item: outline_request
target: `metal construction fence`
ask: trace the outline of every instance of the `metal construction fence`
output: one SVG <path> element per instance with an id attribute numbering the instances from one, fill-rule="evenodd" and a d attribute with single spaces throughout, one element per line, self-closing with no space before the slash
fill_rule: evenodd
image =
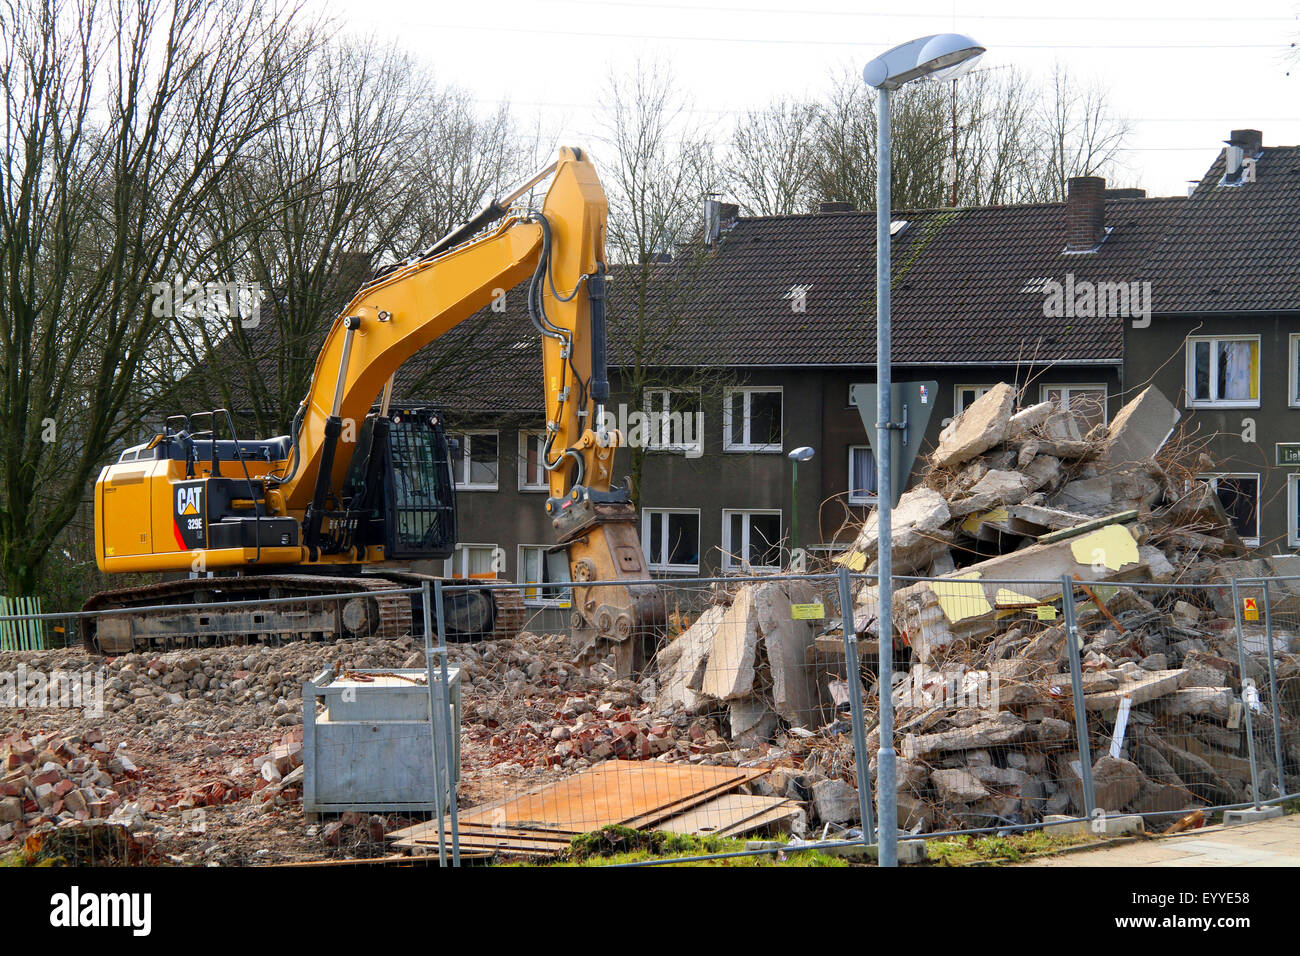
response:
<path id="1" fill-rule="evenodd" d="M 1139 814 L 1156 830 L 1193 812 L 1260 806 L 1291 799 L 1300 785 L 1300 579 L 1271 578 L 1193 585 L 1097 580 L 987 580 L 973 576 L 894 579 L 893 680 L 880 687 L 876 579 L 842 569 L 832 573 L 657 579 L 663 619 L 627 630 L 623 641 L 589 640 L 566 626 L 574 597 L 603 591 L 479 581 L 447 581 L 382 592 L 412 601 L 410 633 L 330 643 L 188 639 L 105 660 L 74 651 L 0 655 L 0 756 L 6 758 L 0 854 L 36 833 L 69 860 L 123 859 L 104 839 L 136 840 L 135 857 L 187 864 L 335 859 L 456 864 L 471 860 L 633 862 L 871 851 L 878 842 L 880 695 L 894 702 L 894 793 L 901 838 L 1007 833 L 1083 820 L 1098 834 L 1117 816 Z M 78 662 L 102 668 L 100 714 L 81 711 L 72 723 L 4 694 L 32 692 L 32 678 L 14 679 L 15 667 Z M 442 641 L 458 596 L 514 589 L 528 613 L 523 630 L 464 642 Z M 162 794 L 150 787 L 150 773 L 171 762 L 204 770 Z M 375 594 L 360 593 L 285 599 L 345 602 Z M 73 618 L 77 615 L 0 615 L 9 622 Z"/>

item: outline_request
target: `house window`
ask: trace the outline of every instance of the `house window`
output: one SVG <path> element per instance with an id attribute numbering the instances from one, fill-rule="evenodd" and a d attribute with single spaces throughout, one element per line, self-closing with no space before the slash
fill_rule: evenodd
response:
<path id="1" fill-rule="evenodd" d="M 648 565 L 655 571 L 680 571 L 695 572 L 699 570 L 700 560 L 699 554 L 700 518 L 699 511 L 675 511 L 655 509 L 645 509 L 642 513 L 642 539 Z"/>
<path id="2" fill-rule="evenodd" d="M 1081 430 L 1085 432 L 1098 424 L 1105 424 L 1107 420 L 1107 390 L 1105 384 L 1064 385 L 1046 384 L 1041 387 L 1041 400 L 1052 402 L 1062 409 L 1071 411 L 1080 424 Z"/>
<path id="3" fill-rule="evenodd" d="M 955 390 L 955 396 L 954 403 L 955 415 L 960 415 L 976 401 L 994 387 L 993 385 L 956 385 Z"/>
<path id="4" fill-rule="evenodd" d="M 544 449 L 546 433 L 542 431 L 520 430 L 519 435 L 519 460 L 518 489 L 529 491 L 549 491 L 548 474 L 544 465 Z"/>
<path id="5" fill-rule="evenodd" d="M 495 578 L 504 565 L 503 552 L 494 544 L 457 544 L 453 555 L 444 561 L 444 575 L 453 578 Z"/>
<path id="6" fill-rule="evenodd" d="M 875 460 L 869 445 L 851 445 L 849 449 L 848 463 L 849 499 L 850 504 L 874 504 L 877 500 L 877 472 Z"/>
<path id="7" fill-rule="evenodd" d="M 1289 338 L 1289 404 L 1293 407 L 1300 407 L 1300 334 L 1292 334 Z"/>
<path id="8" fill-rule="evenodd" d="M 683 389 L 658 388 L 644 390 L 643 405 L 647 420 L 647 446 L 648 450 L 679 452 L 698 457 L 701 449 L 702 435 L 701 394 L 700 389 Z"/>
<path id="9" fill-rule="evenodd" d="M 1259 407 L 1259 337 L 1248 337 L 1189 337 L 1187 341 L 1187 383 L 1188 403 L 1190 407 L 1220 406 L 1225 407 Z"/>
<path id="10" fill-rule="evenodd" d="M 739 388 L 727 390 L 724 399 L 724 449 L 728 451 L 776 452 L 782 451 L 782 390 L 778 388 Z"/>
<path id="11" fill-rule="evenodd" d="M 498 490 L 498 435 L 496 431 L 471 431 L 452 435 L 460 444 L 461 459 L 452 463 L 458 488 L 472 490 Z"/>
<path id="12" fill-rule="evenodd" d="M 730 570 L 751 569 L 779 569 L 781 562 L 780 546 L 781 538 L 781 513 L 777 511 L 727 511 L 723 511 L 723 567 Z"/>
<path id="13" fill-rule="evenodd" d="M 1292 473 L 1287 476 L 1288 506 L 1288 546 L 1295 548 L 1300 548 L 1300 473 Z"/>
<path id="14" fill-rule="evenodd" d="M 1232 526 L 1247 545 L 1256 547 L 1260 535 L 1259 524 L 1260 478 L 1259 474 L 1219 474 L 1197 476 L 1214 490 L 1231 522 Z"/>
<path id="15" fill-rule="evenodd" d="M 569 581 L 567 566 L 567 558 L 563 561 L 547 561 L 548 546 L 538 545 L 519 545 L 519 583 L 524 585 L 524 600 L 527 605 L 568 607 L 571 603 L 571 592 L 567 585 Z"/>

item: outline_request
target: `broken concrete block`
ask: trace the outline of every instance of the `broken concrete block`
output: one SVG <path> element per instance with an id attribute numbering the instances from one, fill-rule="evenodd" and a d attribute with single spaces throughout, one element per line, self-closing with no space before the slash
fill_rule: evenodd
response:
<path id="1" fill-rule="evenodd" d="M 1069 442 L 1076 442 L 1082 439 L 1078 427 L 1078 420 L 1075 414 L 1068 410 L 1058 408 L 1045 419 L 1040 430 L 1044 437 L 1052 441 Z"/>
<path id="2" fill-rule="evenodd" d="M 1091 516 L 1098 516 L 1112 513 L 1116 510 L 1112 487 L 1112 477 L 1108 475 L 1070 481 L 1057 490 L 1052 499 L 1054 507 Z"/>
<path id="3" fill-rule="evenodd" d="M 1015 389 L 1007 383 L 999 383 L 974 402 L 940 433 L 939 444 L 933 456 L 933 465 L 942 468 L 953 467 L 971 459 L 1003 441 L 1007 433 L 1016 395 Z"/>
<path id="4" fill-rule="evenodd" d="M 812 802 L 816 817 L 823 823 L 841 824 L 859 821 L 858 791 L 841 779 L 826 779 L 815 782 L 812 787 Z"/>
<path id="5" fill-rule="evenodd" d="M 1176 571 L 1172 564 L 1161 550 L 1149 545 L 1141 545 L 1138 550 L 1143 563 L 1147 566 L 1150 580 L 1156 583 L 1172 583 Z"/>
<path id="6" fill-rule="evenodd" d="M 753 697 L 746 697 L 729 701 L 730 730 L 732 743 L 738 746 L 752 746 L 770 739 L 778 724 L 778 716 L 763 700 Z"/>
<path id="7" fill-rule="evenodd" d="M 1121 409 L 1110 423 L 1107 434 L 1109 457 L 1111 464 L 1141 462 L 1151 458 L 1164 446 L 1180 419 L 1180 413 L 1158 388 L 1150 385 Z"/>
<path id="8" fill-rule="evenodd" d="M 933 826 L 934 812 L 929 803 L 914 794 L 906 792 L 899 792 L 896 799 L 898 824 L 900 829 L 910 832 L 923 832 Z"/>
<path id="9" fill-rule="evenodd" d="M 811 584 L 801 581 L 786 581 L 759 585 L 756 589 L 754 607 L 773 682 L 771 694 L 773 705 L 777 713 L 795 726 L 807 726 L 817 723 L 821 715 L 815 671 L 807 663 L 807 650 L 815 644 L 816 634 L 809 621 L 793 619 L 792 604 L 810 604 L 815 596 Z"/>
<path id="10" fill-rule="evenodd" d="M 1113 813 L 1126 807 L 1138 794 L 1146 779 L 1140 768 L 1130 760 L 1104 755 L 1094 763 L 1092 772 L 1095 801 L 1095 806 Z"/>
<path id="11" fill-rule="evenodd" d="M 951 517 L 947 501 L 940 493 L 920 485 L 903 494 L 891 514 L 892 553 L 897 574 L 920 569 L 940 553 L 947 550 L 947 536 L 938 534 Z M 851 553 L 873 558 L 879 543 L 878 511 L 873 510 L 854 543 Z"/>
<path id="12" fill-rule="evenodd" d="M 730 700 L 749 695 L 753 687 L 754 669 L 759 633 L 754 607 L 755 588 L 743 587 L 736 594 L 732 604 L 727 610 L 714 635 L 700 688 L 701 693 L 719 700 Z"/>
<path id="13" fill-rule="evenodd" d="M 945 803 L 954 803 L 969 804 L 988 796 L 989 792 L 971 770 L 960 768 L 956 769 L 938 769 L 931 772 L 930 779 L 941 801 Z"/>
<path id="14" fill-rule="evenodd" d="M 1040 426 L 1058 409 L 1054 402 L 1046 401 L 1021 410 L 1010 418 L 1005 441 L 1012 441 L 1025 436 Z"/>
<path id="15" fill-rule="evenodd" d="M 1229 687 L 1207 687 L 1199 686 L 1183 688 L 1174 693 L 1166 702 L 1168 713 L 1176 715 L 1207 716 L 1222 720 L 1228 718 L 1235 696 Z"/>
<path id="16" fill-rule="evenodd" d="M 679 706 L 689 709 L 695 706 L 713 640 L 727 613 L 726 606 L 712 605 L 703 612 L 692 626 L 664 647 L 659 653 L 657 659 L 660 681 L 660 688 L 657 703 L 662 708 L 669 709 Z"/>

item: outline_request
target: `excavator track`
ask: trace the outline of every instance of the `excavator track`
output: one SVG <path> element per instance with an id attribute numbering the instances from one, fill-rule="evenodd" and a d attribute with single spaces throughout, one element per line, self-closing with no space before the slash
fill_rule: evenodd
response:
<path id="1" fill-rule="evenodd" d="M 100 592 L 88 599 L 83 611 L 121 611 L 81 619 L 81 641 L 90 653 L 113 654 L 223 645 L 280 644 L 298 640 L 329 641 L 367 637 L 388 638 L 423 634 L 422 596 L 384 593 L 437 579 L 407 571 L 357 576 L 287 574 L 250 575 L 180 580 Z M 520 592 L 514 588 L 457 591 L 447 595 L 448 638 L 453 641 L 514 638 L 524 623 L 525 609 Z M 224 609 L 192 606 L 251 600 L 267 602 Z M 340 599 L 331 595 L 366 593 L 371 596 Z"/>

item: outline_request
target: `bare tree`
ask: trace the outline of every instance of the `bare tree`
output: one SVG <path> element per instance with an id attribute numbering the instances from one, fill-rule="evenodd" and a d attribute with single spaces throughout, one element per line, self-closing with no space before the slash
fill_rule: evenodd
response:
<path id="1" fill-rule="evenodd" d="M 1132 130 L 1127 120 L 1112 113 L 1107 92 L 1097 83 L 1079 84 L 1064 65 L 1058 63 L 1049 78 L 1035 119 L 1036 131 L 1035 154 L 1031 163 L 1031 198 L 1037 201 L 1061 201 L 1065 198 L 1068 180 L 1075 176 L 1113 174 L 1121 146 Z"/>
<path id="2" fill-rule="evenodd" d="M 1076 83 L 1064 68 L 1058 66 L 1042 90 L 1015 69 L 977 71 L 951 83 L 913 83 L 891 97 L 892 203 L 898 209 L 1063 200 L 1066 181 L 1073 176 L 1111 172 L 1130 125 L 1112 114 L 1104 88 Z M 819 107 L 813 137 L 809 190 L 810 201 L 841 200 L 861 209 L 874 209 L 877 123 L 875 97 L 854 75 L 840 78 Z M 760 166 L 776 161 L 770 149 L 751 156 L 747 163 Z"/>
<path id="3" fill-rule="evenodd" d="M 811 183 L 813 134 L 817 116 L 816 108 L 812 104 L 782 99 L 763 109 L 745 112 L 734 127 L 721 173 L 745 212 L 758 216 L 787 215 L 808 210 Z"/>
<path id="4" fill-rule="evenodd" d="M 609 198 L 608 253 L 617 265 L 610 302 L 612 364 L 618 369 L 622 387 L 640 404 L 649 388 L 680 389 L 702 401 L 718 373 L 703 363 L 684 373 L 667 371 L 681 357 L 681 343 L 695 318 L 687 307 L 699 293 L 698 282 L 707 251 L 701 241 L 702 198 L 716 192 L 718 177 L 708 136 L 691 121 L 688 100 L 679 92 L 670 69 L 659 62 L 638 62 L 629 75 L 610 75 L 604 96 L 605 130 L 601 177 Z M 633 501 L 638 504 L 646 448 L 642 443 L 630 447 Z M 694 398 L 684 411 L 695 412 Z"/>
<path id="5" fill-rule="evenodd" d="M 480 119 L 465 90 L 438 87 L 429 72 L 407 55 L 371 40 L 341 40 L 322 45 L 299 73 L 286 79 L 279 92 L 286 117 L 256 144 L 255 158 L 227 183 L 214 206 L 213 231 L 232 237 L 222 266 L 228 275 L 251 274 L 267 294 L 256 321 L 234 312 L 187 325 L 185 369 L 191 369 L 172 401 L 212 400 L 248 413 L 259 435 L 289 431 L 296 408 L 307 392 L 321 343 L 332 322 L 378 263 L 426 246 L 472 214 L 485 195 L 494 193 L 528 163 L 519 157 L 508 109 Z M 407 390 L 433 389 L 450 366 L 441 360 L 424 364 L 417 380 L 402 382 Z"/>
<path id="6" fill-rule="evenodd" d="M 7 0 L 0 8 L 0 105 L 5 112 L 4 150 L 0 165 L 0 567 L 6 590 L 34 594 L 50 545 L 76 513 L 93 473 L 142 413 L 140 370 L 174 320 L 167 309 L 154 309 L 153 284 L 180 271 L 200 268 L 214 256 L 214 246 L 185 249 L 176 237 L 206 232 L 200 214 L 253 141 L 277 120 L 275 85 L 305 52 L 291 30 L 295 9 L 237 0 Z"/>

